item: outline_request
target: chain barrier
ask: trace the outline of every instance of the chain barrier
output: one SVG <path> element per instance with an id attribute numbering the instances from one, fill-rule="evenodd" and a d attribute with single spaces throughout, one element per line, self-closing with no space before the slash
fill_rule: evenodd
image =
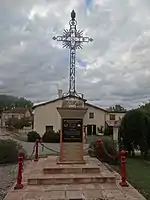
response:
<path id="1" fill-rule="evenodd" d="M 32 160 L 34 152 L 35 152 L 35 148 L 36 144 L 34 144 L 32 153 L 31 154 L 28 159 L 28 160 Z"/>
<path id="2" fill-rule="evenodd" d="M 84 149 L 84 153 L 85 152 L 90 149 L 92 148 L 88 147 Z"/>
<path id="3" fill-rule="evenodd" d="M 101 142 L 103 149 L 107 156 L 113 159 L 116 159 L 120 157 L 120 154 L 116 155 L 118 156 L 113 156 L 109 153 L 108 152 L 105 147 L 102 141 Z"/>
<path id="4" fill-rule="evenodd" d="M 59 151 L 54 150 L 46 146 L 41 142 L 40 143 L 42 147 L 47 149 L 48 150 L 49 150 L 54 153 L 59 154 Z"/>

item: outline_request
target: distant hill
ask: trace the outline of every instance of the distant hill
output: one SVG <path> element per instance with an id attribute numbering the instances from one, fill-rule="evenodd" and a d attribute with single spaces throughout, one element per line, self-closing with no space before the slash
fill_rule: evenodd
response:
<path id="1" fill-rule="evenodd" d="M 0 112 L 2 112 L 4 110 L 10 109 L 16 107 L 24 108 L 27 107 L 32 107 L 33 105 L 33 103 L 32 102 L 28 100 L 23 97 L 18 98 L 18 97 L 7 95 L 0 95 Z"/>

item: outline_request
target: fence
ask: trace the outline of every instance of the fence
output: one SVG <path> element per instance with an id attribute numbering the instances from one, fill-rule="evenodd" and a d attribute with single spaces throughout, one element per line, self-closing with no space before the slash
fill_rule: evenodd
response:
<path id="1" fill-rule="evenodd" d="M 120 158 L 121 160 L 121 175 L 122 179 L 120 183 L 121 186 L 126 187 L 128 186 L 126 179 L 126 153 L 123 149 L 117 156 L 112 156 L 112 155 L 108 153 L 102 141 L 102 140 L 99 139 L 97 142 L 98 142 L 98 158 L 100 161 L 101 157 L 101 147 L 102 147 L 107 155 L 113 159 Z M 56 155 L 59 155 L 59 152 L 55 150 L 48 147 L 38 139 L 37 139 L 33 147 L 33 150 L 30 156 L 26 158 L 28 159 L 26 160 L 35 160 L 33 161 L 38 162 L 39 158 L 39 145 L 41 145 L 43 149 L 45 148 L 52 152 Z M 23 168 L 24 166 L 25 157 L 23 153 L 24 152 L 19 152 L 18 157 L 18 169 L 17 178 L 17 182 L 14 188 L 15 189 L 21 189 L 23 188 L 22 179 Z M 89 149 L 89 147 L 85 149 L 84 150 L 85 154 Z"/>
<path id="2" fill-rule="evenodd" d="M 101 147 L 102 147 L 107 156 L 113 159 L 115 159 L 120 158 L 121 164 L 120 168 L 121 170 L 121 180 L 120 185 L 123 187 L 128 187 L 128 184 L 126 180 L 127 179 L 126 174 L 126 158 L 127 152 L 123 150 L 121 150 L 119 154 L 117 156 L 113 156 L 109 153 L 107 151 L 104 145 L 102 140 L 100 139 L 97 140 L 98 146 L 98 158 L 100 161 L 101 157 Z"/>

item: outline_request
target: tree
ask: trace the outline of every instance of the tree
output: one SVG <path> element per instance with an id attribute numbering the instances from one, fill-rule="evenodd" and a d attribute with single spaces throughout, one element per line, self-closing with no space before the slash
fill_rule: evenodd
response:
<path id="1" fill-rule="evenodd" d="M 113 106 L 111 106 L 107 109 L 111 112 L 125 112 L 126 110 L 124 107 L 118 104 L 117 104 Z"/>
<path id="2" fill-rule="evenodd" d="M 20 98 L 8 95 L 0 95 L 0 112 L 4 111 L 5 110 L 11 109 L 15 107 L 16 109 L 17 107 L 24 108 L 29 108 L 33 106 L 33 103 L 31 101 L 27 100 L 26 99 L 22 97 Z"/>
<path id="3" fill-rule="evenodd" d="M 28 126 L 31 126 L 31 122 L 32 123 L 28 118 L 24 117 L 20 119 L 14 118 L 7 119 L 9 120 L 6 122 L 6 125 L 8 125 L 8 127 L 17 129 L 21 129 Z"/>
<path id="4" fill-rule="evenodd" d="M 134 155 L 134 148 L 138 145 L 140 146 L 141 152 L 142 154 L 143 152 L 145 157 L 147 157 L 148 153 L 149 143 L 148 144 L 150 125 L 150 118 L 147 112 L 143 109 L 138 108 L 127 112 L 125 116 L 124 116 L 122 120 L 121 125 L 119 132 L 120 136 L 121 137 L 123 138 L 123 142 L 125 147 L 129 152 L 130 154 L 131 150 Z"/>

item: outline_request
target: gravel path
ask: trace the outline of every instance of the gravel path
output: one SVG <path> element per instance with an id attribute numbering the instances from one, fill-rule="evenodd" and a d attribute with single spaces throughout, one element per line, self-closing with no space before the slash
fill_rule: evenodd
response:
<path id="1" fill-rule="evenodd" d="M 16 179 L 16 177 L 17 165 L 15 164 L 11 165 L 0 165 L 0 200 L 2 200 L 6 194 L 8 190 L 13 184 Z"/>
<path id="2" fill-rule="evenodd" d="M 0 200 L 4 200 L 3 199 L 12 185 L 13 185 L 16 180 L 17 174 L 17 164 L 13 164 L 9 165 L 0 165 Z M 24 166 L 25 168 L 29 162 L 30 161 L 25 161 Z"/>

